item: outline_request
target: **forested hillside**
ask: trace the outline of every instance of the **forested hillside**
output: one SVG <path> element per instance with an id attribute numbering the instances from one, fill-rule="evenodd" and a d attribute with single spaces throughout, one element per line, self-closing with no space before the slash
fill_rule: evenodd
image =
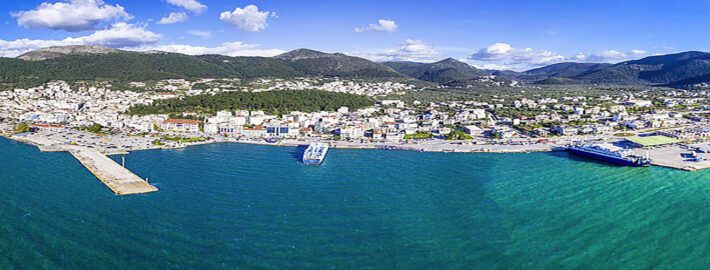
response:
<path id="1" fill-rule="evenodd" d="M 318 111 L 334 111 L 343 106 L 348 107 L 352 110 L 374 105 L 374 101 L 368 97 L 357 95 L 316 90 L 306 90 L 290 91 L 245 92 L 222 92 L 214 95 L 208 94 L 175 99 L 159 100 L 150 105 L 139 106 L 131 108 L 128 113 L 141 115 L 154 114 L 175 114 L 187 112 L 206 112 L 211 113 L 223 110 L 233 111 L 238 110 L 263 110 L 275 115 L 284 114 L 293 111 L 313 112 Z"/>

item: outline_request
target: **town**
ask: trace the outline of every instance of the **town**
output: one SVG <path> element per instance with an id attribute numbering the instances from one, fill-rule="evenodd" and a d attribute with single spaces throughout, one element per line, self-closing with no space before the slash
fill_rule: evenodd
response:
<path id="1" fill-rule="evenodd" d="M 215 142 L 235 142 L 294 145 L 317 141 L 331 141 L 337 147 L 401 149 L 450 152 L 517 152 L 546 151 L 575 141 L 621 139 L 642 134 L 664 136 L 688 143 L 701 143 L 710 136 L 707 114 L 710 104 L 704 91 L 677 90 L 621 92 L 617 95 L 605 94 L 596 96 L 568 95 L 536 98 L 532 88 L 510 96 L 499 94 L 477 100 L 441 101 L 414 100 L 410 102 L 403 101 L 408 92 L 420 91 L 418 86 L 401 82 L 363 82 L 334 79 L 302 79 L 261 79 L 250 82 L 223 80 L 166 80 L 151 84 L 134 82 L 129 85 L 145 91 L 115 90 L 110 83 L 79 83 L 71 85 L 63 81 L 53 81 L 39 87 L 0 92 L 0 112 L 4 134 L 24 133 L 23 137 L 41 145 L 71 144 L 94 148 L 107 154 L 144 149 L 184 147 L 188 145 Z M 139 115 L 125 113 L 134 106 L 149 105 L 155 101 L 230 91 L 274 91 L 307 89 L 362 95 L 373 98 L 373 105 L 355 110 L 344 106 L 332 111 L 301 112 L 296 110 L 274 116 L 263 110 L 224 110 L 209 114 L 190 112 L 175 114 Z"/>

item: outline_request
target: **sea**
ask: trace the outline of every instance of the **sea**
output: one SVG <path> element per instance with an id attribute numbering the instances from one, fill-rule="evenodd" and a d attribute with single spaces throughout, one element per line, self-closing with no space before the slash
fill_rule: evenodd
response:
<path id="1" fill-rule="evenodd" d="M 304 148 L 233 144 L 209 144 L 177 150 L 138 151 L 125 155 L 127 168 L 159 187 L 160 192 L 117 197 L 68 153 L 43 153 L 33 146 L 0 138 L 0 269 L 710 269 L 710 171 L 688 172 L 657 167 L 637 168 L 612 166 L 558 152 L 519 154 L 426 153 L 390 150 L 331 149 L 322 166 L 303 166 L 299 160 Z"/>

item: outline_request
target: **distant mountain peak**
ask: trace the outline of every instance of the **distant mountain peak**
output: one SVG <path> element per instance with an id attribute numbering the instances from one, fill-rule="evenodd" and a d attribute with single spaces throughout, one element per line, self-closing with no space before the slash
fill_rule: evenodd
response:
<path id="1" fill-rule="evenodd" d="M 451 58 L 447 58 L 440 61 L 432 63 L 432 65 L 446 66 L 462 68 L 475 68 L 464 62 Z"/>
<path id="2" fill-rule="evenodd" d="M 463 62 L 450 57 L 445 59 L 444 59 L 437 62 L 438 63 L 463 63 Z"/>
<path id="3" fill-rule="evenodd" d="M 31 61 L 39 61 L 51 59 L 71 55 L 81 55 L 102 54 L 106 54 L 111 53 L 120 52 L 120 50 L 108 47 L 100 46 L 76 45 L 72 45 L 68 46 L 57 46 L 44 48 L 22 54 L 16 58 L 24 60 Z"/>
<path id="4" fill-rule="evenodd" d="M 394 70 L 380 63 L 373 62 L 366 59 L 341 53 L 326 53 L 309 49 L 296 49 L 274 57 L 289 61 L 293 65 L 311 75 L 330 76 L 340 77 L 341 76 L 348 76 L 391 77 L 399 77 L 403 76 Z"/>
<path id="5" fill-rule="evenodd" d="M 487 71 L 478 69 L 468 64 L 452 58 L 447 58 L 440 61 L 432 63 L 402 62 L 385 62 L 384 64 L 405 75 L 426 81 L 449 85 L 466 85 L 476 80 L 478 77 L 491 74 Z"/>
<path id="6" fill-rule="evenodd" d="M 301 48 L 284 53 L 276 56 L 278 58 L 290 60 L 295 61 L 305 59 L 319 58 L 326 57 L 332 57 L 337 56 L 343 54 L 331 54 L 309 49 Z"/>

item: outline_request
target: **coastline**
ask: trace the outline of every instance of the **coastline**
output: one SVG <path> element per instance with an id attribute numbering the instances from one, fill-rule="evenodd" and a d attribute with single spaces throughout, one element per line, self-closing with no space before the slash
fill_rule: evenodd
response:
<path id="1" fill-rule="evenodd" d="M 314 141 L 289 139 L 282 139 L 274 143 L 268 142 L 261 139 L 243 140 L 232 138 L 217 137 L 206 141 L 181 144 L 161 145 L 151 144 L 155 137 L 136 137 L 121 135 L 109 136 L 101 136 L 85 132 L 72 130 L 30 133 L 16 135 L 0 134 L 6 138 L 36 146 L 43 152 L 57 152 L 66 151 L 70 153 L 70 149 L 77 146 L 92 150 L 107 156 L 116 155 L 124 155 L 134 151 L 153 150 L 165 150 L 180 149 L 198 145 L 225 143 L 234 143 L 273 146 L 296 147 L 309 144 Z M 329 143 L 332 148 L 347 149 L 372 149 L 426 152 L 461 153 L 526 153 L 560 151 L 570 142 L 581 139 L 590 140 L 614 140 L 619 138 L 603 137 L 589 137 L 587 138 L 561 138 L 546 143 L 523 140 L 496 141 L 497 143 L 480 144 L 484 141 L 459 141 L 429 140 L 397 143 L 393 142 L 359 142 L 337 141 L 322 141 Z M 687 171 L 696 171 L 710 168 L 710 155 L 706 161 L 698 162 L 690 162 L 682 157 L 687 150 L 676 145 L 648 150 L 640 149 L 635 150 L 637 155 L 645 155 L 646 151 L 650 152 L 653 159 L 652 165 Z"/>
<path id="2" fill-rule="evenodd" d="M 454 141 L 435 140 L 410 143 L 378 142 L 358 142 L 336 141 L 326 141 L 332 148 L 347 149 L 372 149 L 395 150 L 426 152 L 471 153 L 524 153 L 557 151 L 559 147 L 565 146 L 561 143 L 535 144 L 474 144 L 469 141 Z M 312 141 L 287 139 L 280 140 L 275 143 L 271 143 L 261 140 L 250 140 L 220 139 L 210 141 L 189 143 L 176 146 L 157 145 L 127 148 L 121 147 L 112 150 L 100 151 L 106 155 L 116 155 L 127 154 L 133 151 L 154 150 L 166 150 L 186 148 L 192 146 L 209 144 L 228 143 L 234 143 L 273 146 L 295 147 L 304 145 L 308 145 Z M 41 136 L 27 136 L 4 134 L 0 134 L 0 136 L 13 140 L 29 144 L 37 147 L 43 152 L 57 152 L 68 151 L 67 149 L 71 144 L 64 142 L 42 139 Z"/>

